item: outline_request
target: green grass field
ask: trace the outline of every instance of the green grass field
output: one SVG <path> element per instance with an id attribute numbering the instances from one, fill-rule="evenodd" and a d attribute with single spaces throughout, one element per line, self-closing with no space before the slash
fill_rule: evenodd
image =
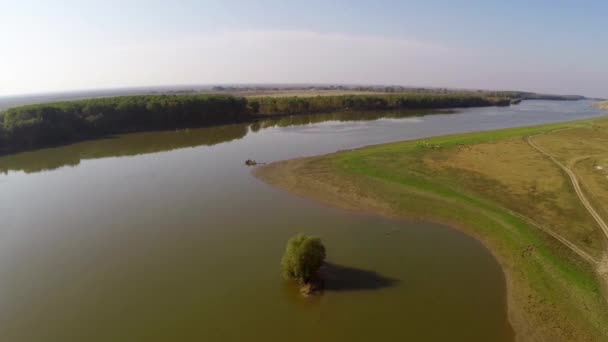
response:
<path id="1" fill-rule="evenodd" d="M 449 224 L 482 241 L 500 262 L 506 275 L 509 317 L 519 340 L 594 341 L 608 340 L 608 305 L 603 288 L 606 280 L 599 270 L 606 266 L 606 237 L 577 196 L 569 178 L 560 167 L 529 144 L 527 138 L 533 136 L 536 143 L 567 164 L 571 159 L 599 153 L 608 153 L 608 119 L 586 121 L 455 135 L 380 145 L 318 157 L 306 158 L 276 163 L 257 169 L 256 175 L 271 184 L 331 205 L 351 210 L 373 212 L 393 217 L 414 217 Z M 608 178 L 595 178 L 595 183 L 588 181 L 590 176 L 581 171 L 582 163 L 572 168 L 578 176 L 583 190 L 601 194 L 590 200 L 596 206 L 608 194 Z"/>

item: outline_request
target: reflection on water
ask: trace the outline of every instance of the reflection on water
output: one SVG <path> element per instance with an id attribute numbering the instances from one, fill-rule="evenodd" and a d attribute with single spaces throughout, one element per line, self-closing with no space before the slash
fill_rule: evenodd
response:
<path id="1" fill-rule="evenodd" d="M 282 127 L 299 126 L 325 122 L 370 121 L 382 119 L 401 119 L 411 117 L 422 116 L 436 114 L 449 114 L 458 112 L 454 110 L 411 110 L 409 111 L 376 111 L 354 112 L 350 111 L 346 112 L 340 112 L 316 114 L 312 115 L 288 116 L 270 120 L 265 120 L 257 122 L 251 125 L 252 131 L 256 132 L 261 129 L 273 127 Z"/>
<path id="2" fill-rule="evenodd" d="M 382 121 L 389 124 L 381 127 L 384 131 L 380 140 L 362 140 L 371 143 L 398 140 L 392 136 L 402 128 L 404 133 L 402 139 L 418 138 L 433 135 L 539 124 L 596 117 L 605 113 L 591 106 L 591 101 L 525 101 L 520 105 L 508 107 L 487 107 L 452 110 L 439 110 L 340 112 L 281 117 L 253 122 L 214 127 L 169 131 L 126 134 L 59 147 L 21 153 L 0 157 L 0 173 L 19 171 L 30 173 L 55 169 L 65 166 L 78 166 L 82 160 L 112 157 L 140 155 L 198 146 L 210 146 L 243 138 L 250 133 L 257 133 L 266 129 L 296 127 L 301 130 L 304 125 L 321 129 L 325 126 L 330 129 L 330 134 L 341 133 L 337 130 L 352 129 L 352 125 L 343 125 L 349 122 L 353 124 L 374 121 Z M 418 131 L 414 132 L 403 126 L 414 121 L 407 120 L 414 117 L 420 118 L 416 122 L 423 122 Z M 308 129 L 305 133 L 314 133 Z M 370 126 L 363 126 L 367 131 Z M 358 144 L 350 147 L 362 146 Z"/>
<path id="3" fill-rule="evenodd" d="M 238 124 L 215 127 L 171 131 L 136 133 L 88 141 L 60 147 L 43 149 L 30 152 L 26 152 L 0 157 L 0 172 L 19 171 L 30 173 L 55 169 L 65 166 L 76 166 L 80 164 L 81 160 L 114 157 L 129 156 L 167 151 L 190 147 L 217 144 L 243 138 L 248 132 L 248 125 Z"/>
<path id="4" fill-rule="evenodd" d="M 433 111 L 426 111 L 372 112 L 342 112 L 295 116 L 288 116 L 274 119 L 262 120 L 252 123 L 235 124 L 215 127 L 156 132 L 151 132 L 128 134 L 78 143 L 57 148 L 50 148 L 0 157 L 0 172 L 6 173 L 10 171 L 22 171 L 29 173 L 55 169 L 65 166 L 78 166 L 81 160 L 111 157 L 129 156 L 167 151 L 196 146 L 209 146 L 231 141 L 245 137 L 249 131 L 256 132 L 268 128 L 298 126 L 331 121 L 341 122 L 350 121 L 370 121 L 385 118 L 391 118 L 395 119 L 433 114 L 446 114 L 454 112 L 449 110 Z"/>

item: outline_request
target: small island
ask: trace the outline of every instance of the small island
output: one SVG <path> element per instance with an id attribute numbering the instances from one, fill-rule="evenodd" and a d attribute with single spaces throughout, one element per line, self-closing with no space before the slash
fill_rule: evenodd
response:
<path id="1" fill-rule="evenodd" d="M 323 281 L 319 274 L 319 270 L 325 261 L 326 255 L 326 250 L 320 238 L 307 236 L 303 234 L 298 234 L 288 240 L 285 252 L 282 258 L 281 262 L 284 278 L 295 281 L 300 285 L 300 292 L 305 296 L 309 296 L 320 293 L 323 288 Z"/>

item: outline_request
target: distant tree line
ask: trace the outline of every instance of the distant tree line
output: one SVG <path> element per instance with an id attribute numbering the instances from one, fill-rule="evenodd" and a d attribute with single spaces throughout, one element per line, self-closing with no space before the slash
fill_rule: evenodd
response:
<path id="1" fill-rule="evenodd" d="M 112 97 L 22 106 L 9 109 L 0 115 L 0 153 L 4 153 L 59 144 L 113 134 L 136 131 L 153 130 L 160 130 L 217 125 L 247 121 L 266 116 L 303 114 L 349 110 L 388 110 L 489 106 L 496 105 L 509 105 L 510 98 L 467 93 L 454 94 L 390 94 L 301 97 L 239 97 L 228 95 L 155 95 Z"/>
<path id="2" fill-rule="evenodd" d="M 247 97 L 249 113 L 260 115 L 305 114 L 349 110 L 363 111 L 368 110 L 428 109 L 433 108 L 469 107 L 490 106 L 505 106 L 510 104 L 510 100 L 505 98 L 466 93 L 455 94 L 389 94 L 355 95 L 319 96 L 311 97 Z"/>
<path id="3" fill-rule="evenodd" d="M 495 91 L 481 90 L 477 92 L 490 97 L 504 97 L 511 98 L 513 103 L 517 103 L 522 100 L 540 100 L 563 101 L 574 101 L 583 100 L 587 98 L 579 95 L 565 95 L 545 94 L 529 92 L 517 91 Z"/>
<path id="4" fill-rule="evenodd" d="M 102 98 L 23 106 L 9 109 L 0 116 L 1 126 L 0 133 L 4 150 L 18 150 L 62 143 L 110 134 L 146 130 L 160 130 L 230 123 L 245 120 L 248 116 L 245 99 L 228 95 L 160 95 L 156 96 L 130 96 L 110 98 Z"/>
<path id="5" fill-rule="evenodd" d="M 243 95 L 252 94 L 276 94 L 277 92 L 304 91 L 335 91 L 348 92 L 348 91 L 376 93 L 413 94 L 453 94 L 474 93 L 492 97 L 506 97 L 523 100 L 531 99 L 546 100 L 555 100 L 572 101 L 586 99 L 586 96 L 574 95 L 568 95 L 546 94 L 522 91 L 500 90 L 499 91 L 478 89 L 479 90 L 469 90 L 446 88 L 432 88 L 390 85 L 278 85 L 274 86 L 266 85 L 251 85 L 247 86 L 239 85 L 227 86 L 215 86 L 210 89 L 216 93 L 222 93 Z"/>

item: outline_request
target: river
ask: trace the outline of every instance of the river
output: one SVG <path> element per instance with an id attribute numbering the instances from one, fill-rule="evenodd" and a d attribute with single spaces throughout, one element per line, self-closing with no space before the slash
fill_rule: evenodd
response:
<path id="1" fill-rule="evenodd" d="M 325 153 L 367 145 L 437 135 L 589 118 L 603 115 L 588 102 L 524 101 L 521 105 L 432 112 L 343 113 L 283 118 L 254 123 L 166 132 L 137 133 L 0 157 L 0 341 L 325 341 L 416 340 L 511 341 L 513 336 L 507 320 L 504 277 L 495 259 L 479 242 L 445 226 L 417 221 L 395 221 L 328 208 L 272 188 L 252 177 L 244 162 L 247 158 L 264 162 Z M 279 263 L 287 239 L 298 232 L 321 236 L 328 250 L 328 260 L 343 270 L 322 296 L 307 300 L 281 278 Z"/>

